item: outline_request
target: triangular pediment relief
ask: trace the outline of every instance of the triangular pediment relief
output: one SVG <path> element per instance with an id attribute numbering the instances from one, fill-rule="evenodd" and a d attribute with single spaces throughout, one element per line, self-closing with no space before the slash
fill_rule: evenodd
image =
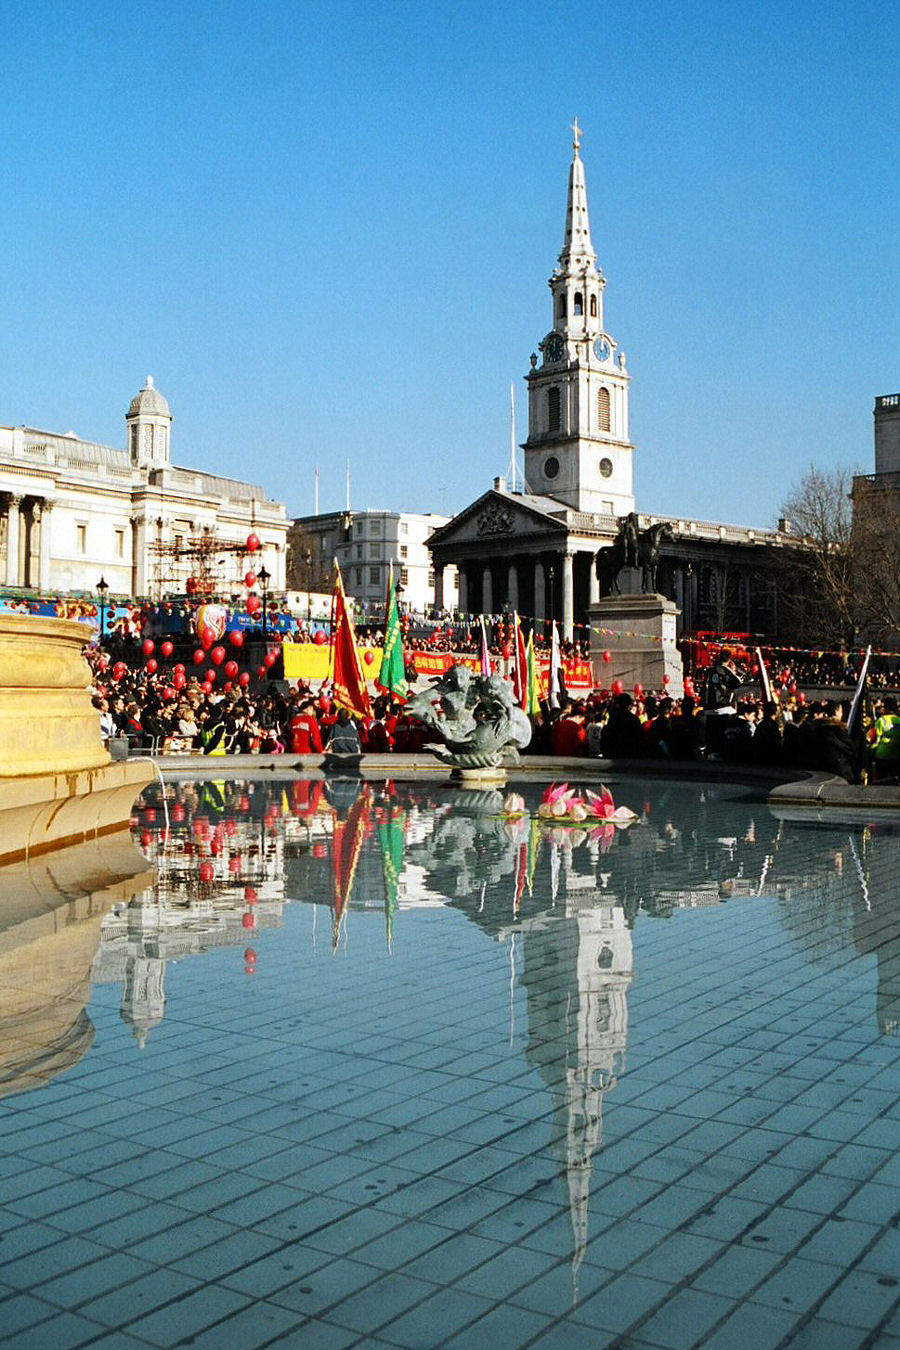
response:
<path id="1" fill-rule="evenodd" d="M 495 544 L 506 539 L 512 540 L 521 535 L 559 538 L 566 530 L 564 505 L 559 504 L 560 515 L 556 516 L 518 499 L 510 494 L 490 490 L 458 514 L 429 539 L 429 547 L 444 547 L 458 544 L 487 543 Z"/>

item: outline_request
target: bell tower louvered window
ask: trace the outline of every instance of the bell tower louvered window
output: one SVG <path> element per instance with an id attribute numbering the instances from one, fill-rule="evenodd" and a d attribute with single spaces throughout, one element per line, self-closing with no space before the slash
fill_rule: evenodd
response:
<path id="1" fill-rule="evenodd" d="M 598 429 L 603 432 L 609 432 L 611 428 L 611 416 L 610 393 L 609 389 L 605 387 L 601 387 L 598 392 Z"/>
<path id="2" fill-rule="evenodd" d="M 559 431 L 561 423 L 561 406 L 560 391 L 558 387 L 553 387 L 547 391 L 547 417 L 548 431 Z"/>

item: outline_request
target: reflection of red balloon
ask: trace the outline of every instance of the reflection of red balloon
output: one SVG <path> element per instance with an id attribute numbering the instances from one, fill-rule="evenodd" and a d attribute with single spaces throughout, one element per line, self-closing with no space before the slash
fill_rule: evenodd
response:
<path id="1" fill-rule="evenodd" d="M 238 682 L 242 687 L 246 688 L 250 682 L 250 673 L 245 671 L 240 674 Z"/>
<path id="2" fill-rule="evenodd" d="M 602 658 L 605 663 L 610 663 L 612 659 L 611 651 L 605 649 L 602 654 Z"/>
<path id="3" fill-rule="evenodd" d="M 173 653 L 174 648 L 172 642 L 166 639 L 161 645 L 161 653 L 165 658 L 169 658 Z"/>
<path id="4" fill-rule="evenodd" d="M 229 660 L 225 666 L 225 673 L 228 678 L 232 680 L 237 677 L 239 670 L 238 664 L 233 660 Z"/>
<path id="5" fill-rule="evenodd" d="M 146 663 L 146 670 L 152 674 L 156 672 L 158 668 L 158 661 L 153 657 L 151 657 Z"/>
<path id="6" fill-rule="evenodd" d="M 241 871 L 242 863 L 240 856 L 236 855 L 229 858 L 228 866 L 230 874 L 236 874 Z"/>
<path id="7" fill-rule="evenodd" d="M 247 904 L 251 905 L 257 903 L 258 899 L 258 893 L 254 887 L 250 886 L 245 886 L 244 897 Z"/>
<path id="8" fill-rule="evenodd" d="M 253 593 L 247 598 L 247 610 L 252 615 L 256 614 L 261 608 L 261 601 L 259 596 Z"/>
<path id="9" fill-rule="evenodd" d="M 258 958 L 256 950 L 249 946 L 244 953 L 244 959 L 249 963 L 256 962 Z"/>
<path id="10" fill-rule="evenodd" d="M 151 656 L 155 649 L 155 644 L 153 640 L 148 638 L 143 641 L 143 651 L 145 656 Z"/>
<path id="11" fill-rule="evenodd" d="M 252 589 L 257 583 L 257 574 L 251 570 L 245 574 L 244 582 L 248 589 Z"/>
<path id="12" fill-rule="evenodd" d="M 250 910 L 242 916 L 242 926 L 245 928 L 251 928 L 255 927 L 255 919 L 254 915 Z"/>
<path id="13" fill-rule="evenodd" d="M 246 543 L 247 551 L 252 554 L 260 548 L 260 541 L 258 537 L 255 533 L 251 533 L 248 537 Z"/>
<path id="14" fill-rule="evenodd" d="M 146 828 L 141 831 L 140 839 L 142 847 L 146 849 L 152 843 L 152 836 L 150 831 Z"/>
<path id="15" fill-rule="evenodd" d="M 231 645 L 237 648 L 241 648 L 244 643 L 244 635 L 242 631 L 238 630 L 232 630 L 229 635 L 229 638 Z"/>
<path id="16" fill-rule="evenodd" d="M 214 647 L 210 653 L 210 660 L 217 666 L 221 666 L 226 657 L 226 652 L 225 648 L 219 645 Z"/>
<path id="17" fill-rule="evenodd" d="M 800 691 L 797 696 L 797 700 L 800 705 L 804 705 L 806 702 L 806 696 L 804 692 Z"/>
<path id="18" fill-rule="evenodd" d="M 208 861 L 204 861 L 200 863 L 199 873 L 200 881 L 207 883 L 212 882 L 214 875 L 214 867 L 212 863 Z"/>
<path id="19" fill-rule="evenodd" d="M 173 668 L 173 672 L 177 674 L 185 674 L 185 667 L 183 663 L 177 663 Z"/>
<path id="20" fill-rule="evenodd" d="M 194 664 L 198 666 L 203 664 L 206 658 L 206 653 L 201 649 L 196 649 L 193 656 Z"/>
<path id="21" fill-rule="evenodd" d="M 624 685 L 622 680 L 618 679 L 613 682 L 611 687 L 613 695 L 621 695 L 624 691 Z"/>
<path id="22" fill-rule="evenodd" d="M 317 645 L 323 645 L 329 640 L 324 630 L 319 629 L 315 634 L 313 642 Z"/>
<path id="23" fill-rule="evenodd" d="M 370 665 L 374 662 L 375 658 L 373 651 L 367 650 L 364 654 L 364 660 L 367 665 Z"/>

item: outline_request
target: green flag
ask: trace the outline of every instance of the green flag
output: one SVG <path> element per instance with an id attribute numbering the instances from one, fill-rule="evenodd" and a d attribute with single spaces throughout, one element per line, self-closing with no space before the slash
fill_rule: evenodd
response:
<path id="1" fill-rule="evenodd" d="M 405 701 L 408 695 L 399 608 L 393 580 L 393 563 L 389 569 L 384 642 L 382 660 L 379 673 L 375 682 L 377 688 L 397 699 Z"/>

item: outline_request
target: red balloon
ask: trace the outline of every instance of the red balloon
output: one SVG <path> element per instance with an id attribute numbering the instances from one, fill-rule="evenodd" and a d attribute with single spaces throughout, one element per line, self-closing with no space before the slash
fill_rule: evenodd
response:
<path id="1" fill-rule="evenodd" d="M 166 639 L 161 645 L 161 653 L 165 658 L 169 658 L 173 653 L 174 648 L 172 642 Z"/>
<path id="2" fill-rule="evenodd" d="M 373 651 L 367 650 L 364 654 L 364 660 L 367 665 L 370 665 L 374 662 L 375 658 Z"/>
<path id="3" fill-rule="evenodd" d="M 242 915 L 242 926 L 245 928 L 251 928 L 255 927 L 255 917 L 251 910 Z"/>
<path id="4" fill-rule="evenodd" d="M 233 660 L 229 660 L 225 666 L 225 674 L 231 681 L 237 677 L 239 670 L 238 664 Z"/>
<path id="5" fill-rule="evenodd" d="M 317 645 L 323 645 L 328 642 L 328 637 L 324 630 L 320 629 L 315 633 L 314 642 Z"/>
<path id="6" fill-rule="evenodd" d="M 267 671 L 267 667 L 264 665 L 260 665 L 257 670 L 258 677 L 263 678 L 266 676 Z"/>
<path id="7" fill-rule="evenodd" d="M 206 658 L 206 653 L 201 649 L 196 649 L 193 656 L 194 664 L 198 666 L 203 664 Z"/>
<path id="8" fill-rule="evenodd" d="M 175 671 L 172 677 L 172 682 L 175 690 L 180 691 L 185 687 L 186 681 L 186 677 L 183 672 Z"/>
<path id="9" fill-rule="evenodd" d="M 163 697 L 165 701 L 171 701 L 175 696 L 175 689 L 167 685 L 163 690 Z"/>
<path id="10" fill-rule="evenodd" d="M 238 683 L 245 688 L 250 684 L 250 676 L 249 672 L 242 672 L 239 677 Z"/>
<path id="11" fill-rule="evenodd" d="M 231 692 L 233 685 L 230 680 L 226 680 L 226 681 L 223 687 L 225 693 Z"/>
<path id="12" fill-rule="evenodd" d="M 213 629 L 205 625 L 200 634 L 200 644 L 206 652 L 212 647 L 216 639 L 216 635 Z"/>
<path id="13" fill-rule="evenodd" d="M 231 857 L 228 862 L 229 872 L 233 874 L 237 874 L 241 871 L 242 863 L 241 857 L 236 855 Z"/>
<path id="14" fill-rule="evenodd" d="M 642 698 L 644 692 L 643 687 L 641 683 L 636 683 L 634 686 L 634 696 L 639 699 Z"/>
<path id="15" fill-rule="evenodd" d="M 146 670 L 151 674 L 156 672 L 158 668 L 158 663 L 154 657 L 151 657 L 146 663 Z"/>
<path id="16" fill-rule="evenodd" d="M 244 898 L 247 904 L 251 905 L 257 903 L 258 899 L 258 893 L 254 887 L 248 885 L 245 887 Z"/>
<path id="17" fill-rule="evenodd" d="M 804 705 L 806 702 L 806 696 L 804 692 L 800 691 L 797 696 L 797 700 L 800 705 Z"/>
<path id="18" fill-rule="evenodd" d="M 671 681 L 671 676 L 667 673 L 663 675 L 663 681 L 664 685 L 668 686 Z"/>
<path id="19" fill-rule="evenodd" d="M 613 681 L 611 687 L 613 695 L 618 696 L 624 692 L 624 685 L 622 680 L 618 679 Z"/>
<path id="20" fill-rule="evenodd" d="M 278 658 L 278 653 L 269 651 L 264 658 L 264 665 L 267 669 L 274 665 Z"/>
<path id="21" fill-rule="evenodd" d="M 229 635 L 229 638 L 231 645 L 237 648 L 241 648 L 244 643 L 244 635 L 242 631 L 238 630 L 232 630 Z"/>
<path id="22" fill-rule="evenodd" d="M 210 659 L 216 666 L 220 666 L 224 661 L 226 657 L 226 649 L 220 645 L 213 648 L 210 653 Z"/>
<path id="23" fill-rule="evenodd" d="M 611 651 L 605 649 L 602 654 L 602 658 L 605 663 L 610 663 L 612 659 Z"/>
<path id="24" fill-rule="evenodd" d="M 502 655 L 504 659 L 509 659 L 512 653 L 512 649 L 509 643 L 505 643 L 502 648 Z"/>
<path id="25" fill-rule="evenodd" d="M 118 681 L 122 679 L 126 673 L 127 668 L 123 662 L 117 662 L 113 668 L 113 676 Z"/>
<path id="26" fill-rule="evenodd" d="M 251 570 L 245 574 L 244 582 L 248 589 L 252 589 L 257 583 L 257 574 Z"/>
<path id="27" fill-rule="evenodd" d="M 254 593 L 248 597 L 247 604 L 247 610 L 252 615 L 257 613 L 261 608 L 261 601 L 259 596 Z"/>
<path id="28" fill-rule="evenodd" d="M 217 676 L 217 671 L 214 669 L 208 669 L 205 674 L 205 682 L 211 687 L 216 682 Z"/>
<path id="29" fill-rule="evenodd" d="M 251 533 L 248 537 L 246 543 L 247 551 L 252 554 L 260 548 L 260 541 L 258 537 L 255 533 Z"/>
<path id="30" fill-rule="evenodd" d="M 143 641 L 143 651 L 145 656 L 151 656 L 155 649 L 155 644 L 153 640 L 148 638 Z"/>
<path id="31" fill-rule="evenodd" d="M 185 675 L 185 666 L 181 663 L 177 663 L 173 669 L 173 673 L 178 674 Z"/>

